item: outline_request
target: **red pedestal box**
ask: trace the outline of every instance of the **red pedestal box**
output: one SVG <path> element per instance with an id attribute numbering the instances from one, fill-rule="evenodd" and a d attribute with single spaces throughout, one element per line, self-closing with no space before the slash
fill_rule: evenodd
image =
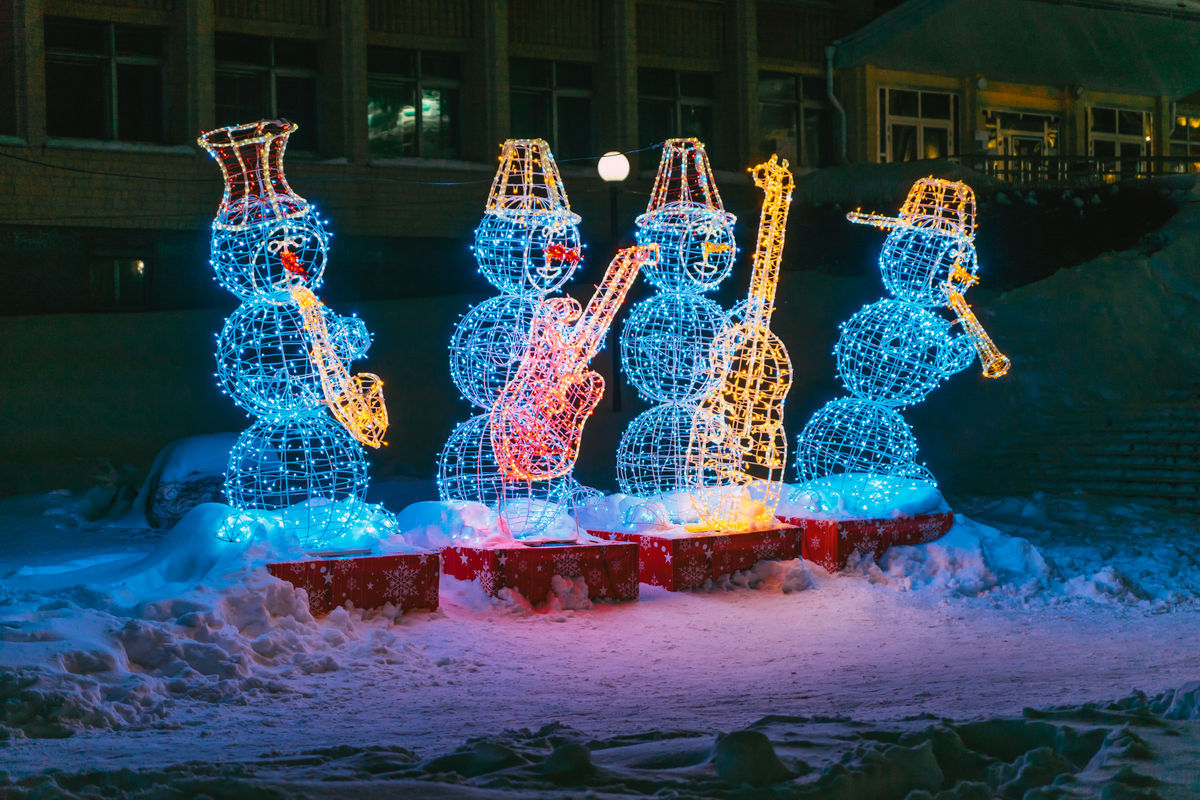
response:
<path id="1" fill-rule="evenodd" d="M 420 553 L 373 556 L 315 558 L 310 560 L 269 564 L 268 569 L 273 575 L 307 591 L 310 611 L 315 616 L 323 615 L 350 600 L 356 608 L 375 608 L 389 602 L 404 610 L 419 609 L 437 610 L 439 598 L 439 562 L 437 553 Z"/>
<path id="2" fill-rule="evenodd" d="M 832 572 L 843 569 L 851 553 L 856 551 L 877 558 L 890 547 L 898 545 L 913 545 L 931 542 L 945 535 L 953 525 L 953 512 L 938 513 L 888 519 L 834 520 L 780 517 L 785 523 L 799 527 L 803 532 L 802 557 Z"/>
<path id="3" fill-rule="evenodd" d="M 704 532 L 682 537 L 669 537 L 627 532 L 590 531 L 594 536 L 611 540 L 637 543 L 639 550 L 639 577 L 642 582 L 674 591 L 696 587 L 736 570 L 745 570 L 761 560 L 776 559 L 785 560 L 799 558 L 800 542 L 800 529 L 793 527 L 767 530 L 743 532 Z"/>
<path id="4" fill-rule="evenodd" d="M 581 543 L 533 546 L 515 543 L 496 547 L 453 546 L 444 548 L 442 554 L 445 574 L 463 580 L 478 580 L 487 594 L 495 595 L 503 588 L 510 588 L 518 592 L 531 603 L 541 603 L 551 595 L 552 577 L 557 574 L 564 578 L 583 577 L 587 584 L 589 597 L 594 600 L 637 600 L 639 595 L 637 571 L 638 557 L 636 546 L 622 543 Z"/>

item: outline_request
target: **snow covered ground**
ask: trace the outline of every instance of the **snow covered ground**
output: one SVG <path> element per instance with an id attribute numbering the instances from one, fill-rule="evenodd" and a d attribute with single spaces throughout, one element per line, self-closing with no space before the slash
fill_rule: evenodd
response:
<path id="1" fill-rule="evenodd" d="M 5 539 L 0 568 L 0 794 L 49 787 L 75 797 L 100 780 L 119 796 L 160 784 L 190 794 L 364 796 L 382 781 L 413 796 L 563 796 L 562 785 L 586 785 L 595 796 L 629 796 L 668 790 L 678 797 L 719 796 L 744 780 L 786 780 L 781 786 L 823 797 L 905 797 L 909 789 L 937 789 L 979 780 L 1010 798 L 1064 773 L 1057 798 L 1149 788 L 1166 797 L 1200 797 L 1195 764 L 1200 762 L 1200 680 L 1200 534 L 1195 517 L 1074 496 L 958 500 L 956 527 L 938 543 L 900 548 L 834 576 L 803 562 L 765 563 L 703 592 L 671 593 L 644 586 L 639 603 L 615 605 L 552 602 L 547 609 L 485 597 L 475 585 L 444 578 L 441 611 L 404 614 L 341 610 L 315 621 L 296 592 L 259 567 L 271 548 L 215 541 L 223 506 L 202 505 L 166 536 L 133 523 L 88 523 L 79 515 L 79 498 L 62 494 L 0 500 Z M 952 797 L 985 797 L 991 789 L 967 788 Z M 1021 713 L 1067 704 L 1073 709 Z"/>

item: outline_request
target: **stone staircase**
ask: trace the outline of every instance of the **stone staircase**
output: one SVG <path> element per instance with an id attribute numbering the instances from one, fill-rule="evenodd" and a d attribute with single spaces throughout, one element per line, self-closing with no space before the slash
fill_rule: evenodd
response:
<path id="1" fill-rule="evenodd" d="M 1009 475 L 1007 482 L 1029 490 L 1074 491 L 1118 497 L 1200 513 L 1200 390 L 1175 393 L 1155 405 L 1087 411 L 1058 421 L 1038 437 L 1031 436 L 1009 447 L 997 466 Z"/>

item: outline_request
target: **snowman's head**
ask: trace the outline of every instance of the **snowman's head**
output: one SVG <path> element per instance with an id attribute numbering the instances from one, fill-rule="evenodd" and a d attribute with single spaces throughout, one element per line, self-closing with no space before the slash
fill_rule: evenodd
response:
<path id="1" fill-rule="evenodd" d="M 215 227 L 211 245 L 211 262 L 219 283 L 242 299 L 282 303 L 291 302 L 289 288 L 298 283 L 315 290 L 321 285 L 326 259 L 329 235 L 317 213 L 310 206 L 302 213 L 292 217 L 265 220 L 238 228 Z"/>
<path id="2" fill-rule="evenodd" d="M 928 307 L 946 304 L 945 287 L 956 264 L 972 276 L 977 272 L 978 266 L 974 247 L 968 239 L 930 228 L 898 227 L 889 233 L 881 250 L 879 261 L 884 285 L 896 298 Z"/>
<path id="3" fill-rule="evenodd" d="M 656 262 L 647 264 L 645 274 L 648 281 L 661 290 L 676 292 L 706 292 L 712 290 L 730 273 L 736 254 L 733 226 L 736 219 L 733 214 L 693 203 L 674 202 L 637 217 L 636 241 L 640 245 L 658 244 L 660 255 Z"/>
<path id="4" fill-rule="evenodd" d="M 476 230 L 474 248 L 475 257 L 481 271 L 492 284 L 503 291 L 519 295 L 536 294 L 543 295 L 558 289 L 572 276 L 583 260 L 578 227 L 579 217 L 568 211 L 509 211 L 486 214 Z"/>

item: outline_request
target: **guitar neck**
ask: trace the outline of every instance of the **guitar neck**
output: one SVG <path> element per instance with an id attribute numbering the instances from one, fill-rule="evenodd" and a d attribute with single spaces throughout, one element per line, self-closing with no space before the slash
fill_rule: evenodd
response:
<path id="1" fill-rule="evenodd" d="M 755 184 L 764 190 L 765 194 L 760 219 L 748 299 L 750 308 L 748 319 L 759 325 L 767 326 L 773 311 L 778 280 L 787 219 L 790 207 L 793 182 L 786 159 L 780 163 L 774 154 L 769 161 L 752 169 Z"/>
<path id="2" fill-rule="evenodd" d="M 657 245 L 626 248 L 619 251 L 608 267 L 595 293 L 573 327 L 572 342 L 585 361 L 594 356 L 635 278 L 642 264 L 657 257 Z"/>

